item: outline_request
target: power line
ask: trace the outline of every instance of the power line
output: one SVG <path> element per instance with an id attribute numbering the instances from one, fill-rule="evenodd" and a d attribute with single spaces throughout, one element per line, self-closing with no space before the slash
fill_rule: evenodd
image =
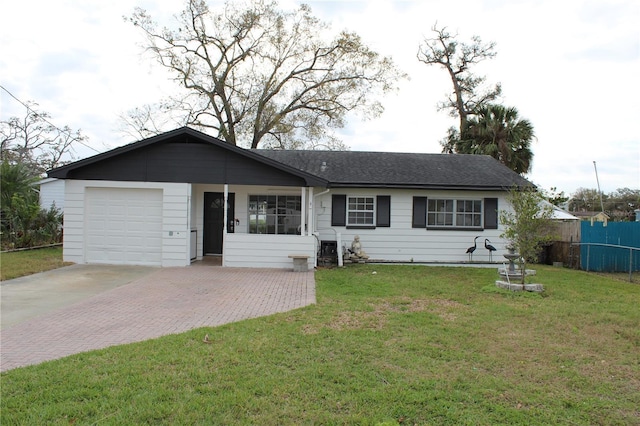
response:
<path id="1" fill-rule="evenodd" d="M 0 88 L 6 92 L 11 97 L 22 105 L 29 111 L 34 114 L 57 130 L 61 133 L 65 134 L 75 140 L 75 138 L 72 134 L 65 130 L 61 129 L 46 118 L 33 109 L 27 104 L 19 99 L 12 93 L 7 89 L 4 86 L 0 85 Z M 101 152 L 79 139 L 76 139 L 76 142 L 96 152 L 97 153 Z"/>

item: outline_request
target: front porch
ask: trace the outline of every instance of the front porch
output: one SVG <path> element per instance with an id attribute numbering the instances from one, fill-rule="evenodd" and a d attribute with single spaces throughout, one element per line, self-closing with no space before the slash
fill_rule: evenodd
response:
<path id="1" fill-rule="evenodd" d="M 307 265 L 310 270 L 315 266 L 316 240 L 315 236 L 301 235 L 277 235 L 229 233 L 225 235 L 224 248 L 222 259 L 222 265 L 228 267 L 245 267 L 292 268 L 293 263 L 289 255 L 293 254 L 309 256 Z"/>
<path id="2" fill-rule="evenodd" d="M 293 268 L 291 254 L 308 256 L 308 269 L 315 267 L 319 241 L 313 234 L 315 220 L 314 205 L 314 187 L 241 185 L 191 184 L 190 210 L 189 221 L 190 233 L 191 261 L 216 262 L 225 267 Z"/>

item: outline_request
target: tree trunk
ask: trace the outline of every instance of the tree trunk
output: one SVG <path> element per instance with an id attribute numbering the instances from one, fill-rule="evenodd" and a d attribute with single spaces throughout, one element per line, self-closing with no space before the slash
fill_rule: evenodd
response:
<path id="1" fill-rule="evenodd" d="M 456 98 L 456 108 L 458 112 L 460 123 L 459 133 L 461 138 L 463 137 L 463 133 L 467 126 L 468 119 L 468 115 L 465 109 L 462 94 L 462 90 L 459 82 L 456 77 L 455 73 L 449 64 L 447 64 L 447 69 L 451 77 L 453 85 Z"/>

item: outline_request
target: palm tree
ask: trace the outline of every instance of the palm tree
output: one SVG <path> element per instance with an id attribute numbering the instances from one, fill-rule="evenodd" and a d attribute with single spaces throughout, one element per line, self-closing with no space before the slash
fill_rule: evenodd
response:
<path id="1" fill-rule="evenodd" d="M 3 210 L 11 208 L 14 197 L 18 196 L 29 203 L 38 203 L 38 194 L 35 190 L 34 185 L 38 180 L 38 176 L 26 165 L 22 163 L 11 164 L 7 161 L 0 162 L 0 206 Z"/>
<path id="2" fill-rule="evenodd" d="M 511 169 L 520 174 L 528 173 L 531 168 L 533 155 L 530 146 L 535 136 L 532 124 L 526 119 L 519 119 L 517 108 L 491 104 L 480 108 L 474 118 L 469 119 L 466 129 L 456 148 L 456 152 L 462 153 L 490 155 Z"/>
<path id="3" fill-rule="evenodd" d="M 4 249 L 10 246 L 13 242 L 15 246 L 16 237 L 19 233 L 24 234 L 25 230 L 31 222 L 37 215 L 40 209 L 38 199 L 38 195 L 33 185 L 38 179 L 27 165 L 21 163 L 13 164 L 3 160 L 0 164 L 0 243 Z"/>

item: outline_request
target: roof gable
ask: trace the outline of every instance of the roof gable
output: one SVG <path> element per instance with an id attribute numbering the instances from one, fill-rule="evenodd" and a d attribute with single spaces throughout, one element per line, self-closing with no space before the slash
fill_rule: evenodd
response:
<path id="1" fill-rule="evenodd" d="M 293 186 L 323 186 L 327 183 L 322 179 L 295 168 L 230 144 L 192 129 L 186 127 L 117 148 L 107 152 L 48 171 L 48 176 L 64 179 L 112 180 L 121 181 L 174 182 L 247 184 L 254 184 L 258 182 L 263 184 Z"/>

